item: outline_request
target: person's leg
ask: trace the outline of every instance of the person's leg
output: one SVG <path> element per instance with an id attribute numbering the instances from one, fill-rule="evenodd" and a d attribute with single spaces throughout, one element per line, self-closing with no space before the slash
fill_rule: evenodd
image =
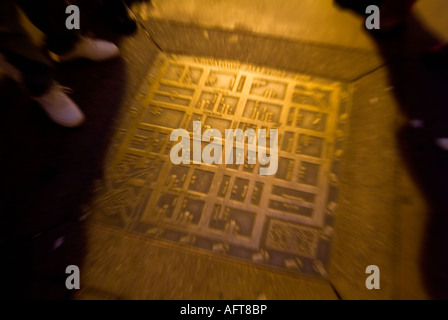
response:
<path id="1" fill-rule="evenodd" d="M 123 0 L 102 0 L 102 8 L 105 13 L 108 20 L 111 25 L 117 32 L 128 35 L 135 33 L 137 29 L 137 22 L 130 17 L 128 12 L 127 5 Z"/>
<path id="2" fill-rule="evenodd" d="M 366 14 L 366 8 L 370 5 L 375 5 L 379 7 L 380 11 L 381 27 L 379 31 L 375 29 L 371 32 L 378 33 L 392 31 L 406 22 L 410 14 L 412 7 L 416 2 L 418 0 L 334 0 L 336 4 L 343 8 L 350 9 L 363 16 Z"/>
<path id="3" fill-rule="evenodd" d="M 33 43 L 26 32 L 20 24 L 18 12 L 13 0 L 2 0 L 0 3 L 0 51 L 5 57 L 8 62 L 21 72 L 22 76 L 22 80 L 32 96 L 40 96 L 50 88 L 53 82 L 54 71 L 52 63 L 48 57 Z"/>
<path id="4" fill-rule="evenodd" d="M 2 0 L 0 3 L 0 53 L 6 58 L 7 62 L 17 69 L 21 74 L 20 78 L 32 97 L 41 105 L 44 110 L 53 121 L 63 126 L 72 127 L 80 125 L 84 120 L 84 115 L 75 103 L 67 96 L 59 85 L 55 82 L 53 65 L 50 59 L 31 40 L 21 25 L 17 9 L 14 0 Z"/>
<path id="5" fill-rule="evenodd" d="M 380 6 L 381 18 L 381 28 L 387 31 L 393 29 L 398 26 L 406 22 L 411 12 L 413 6 L 417 0 L 387 0 Z"/>
<path id="6" fill-rule="evenodd" d="M 118 56 L 119 52 L 118 48 L 111 42 L 83 37 L 80 35 L 79 30 L 66 28 L 66 20 L 68 16 L 66 12 L 67 2 L 63 0 L 15 0 L 33 24 L 43 32 L 46 36 L 46 41 L 48 50 L 55 54 L 55 59 L 61 62 L 84 58 L 96 61 L 103 61 Z"/>
<path id="7" fill-rule="evenodd" d="M 409 13 L 412 7 L 417 1 L 418 0 L 385 0 L 381 6 L 381 8 L 385 10 L 389 13 L 395 15 L 402 15 L 407 16 Z"/>
<path id="8" fill-rule="evenodd" d="M 66 1 L 62 0 L 16 0 L 17 3 L 33 24 L 43 32 L 46 36 L 46 42 L 49 50 L 57 54 L 63 54 L 73 49 L 75 44 L 79 39 L 79 34 L 77 30 L 73 29 L 70 30 L 66 28 L 66 20 L 68 16 L 66 13 L 66 9 L 68 5 Z"/>

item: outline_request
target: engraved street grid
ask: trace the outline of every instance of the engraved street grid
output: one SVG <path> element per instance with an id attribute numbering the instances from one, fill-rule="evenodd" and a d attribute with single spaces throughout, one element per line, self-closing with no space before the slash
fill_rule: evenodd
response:
<path id="1" fill-rule="evenodd" d="M 239 62 L 171 55 L 160 55 L 144 82 L 134 104 L 121 124 L 107 159 L 105 177 L 98 185 L 95 199 L 90 208 L 94 221 L 117 227 L 146 236 L 252 263 L 309 276 L 326 277 L 326 267 L 329 261 L 335 209 L 337 205 L 338 180 L 349 111 L 350 88 L 346 83 L 249 65 Z M 259 163 L 248 166 L 246 149 L 244 164 L 207 164 L 173 165 L 170 160 L 170 150 L 177 142 L 169 141 L 172 129 L 185 128 L 192 134 L 194 121 L 202 121 L 201 133 L 210 128 L 220 130 L 224 138 L 224 129 L 278 129 L 278 172 L 272 176 L 259 176 Z M 203 147 L 210 142 L 201 142 Z"/>

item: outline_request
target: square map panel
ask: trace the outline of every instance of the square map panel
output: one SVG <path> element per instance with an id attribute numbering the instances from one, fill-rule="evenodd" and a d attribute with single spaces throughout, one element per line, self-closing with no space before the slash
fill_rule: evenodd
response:
<path id="1" fill-rule="evenodd" d="M 345 83 L 246 64 L 235 61 L 161 54 L 144 81 L 134 103 L 126 110 L 108 154 L 104 179 L 99 183 L 95 198 L 90 207 L 93 221 L 139 234 L 149 239 L 156 238 L 187 249 L 201 250 L 209 254 L 306 276 L 325 277 L 330 255 L 334 216 L 338 199 L 339 168 L 348 125 L 351 88 Z M 226 129 L 256 130 L 265 129 L 269 139 L 270 129 L 278 129 L 278 169 L 275 175 L 259 175 L 261 168 L 267 166 L 257 161 L 248 163 L 255 158 L 246 146 L 253 136 L 244 138 L 244 148 L 231 147 L 234 164 L 193 162 L 193 150 L 195 146 L 201 150 L 212 142 L 218 146 L 213 152 L 213 156 L 225 163 L 226 154 L 219 147 L 225 145 Z M 170 133 L 177 128 L 184 129 L 191 139 L 187 153 L 178 155 L 187 162 L 176 165 L 170 161 L 170 151 L 179 141 L 170 141 Z M 194 137 L 194 132 L 200 129 L 202 134 L 208 129 L 208 135 Z M 269 158 L 271 152 L 271 145 L 267 143 L 265 151 Z"/>

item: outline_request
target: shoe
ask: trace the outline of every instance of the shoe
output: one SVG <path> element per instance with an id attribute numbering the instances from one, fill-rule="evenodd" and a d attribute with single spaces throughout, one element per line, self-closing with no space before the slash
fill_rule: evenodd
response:
<path id="1" fill-rule="evenodd" d="M 439 138 L 437 139 L 436 140 L 436 144 L 442 149 L 446 151 L 448 151 L 448 138 Z"/>
<path id="2" fill-rule="evenodd" d="M 425 125 L 424 120 L 420 119 L 410 119 L 408 125 L 409 123 L 409 126 L 415 129 L 421 129 L 425 127 Z"/>
<path id="3" fill-rule="evenodd" d="M 81 37 L 79 41 L 76 44 L 74 49 L 67 53 L 60 55 L 51 55 L 60 62 L 67 62 L 79 59 L 86 59 L 97 62 L 106 61 L 119 56 L 119 49 L 116 45 L 111 42 L 103 40 L 94 39 L 86 37 Z"/>
<path id="4" fill-rule="evenodd" d="M 56 83 L 54 84 L 46 93 L 41 96 L 32 98 L 39 103 L 50 118 L 56 123 L 62 126 L 71 128 L 79 126 L 85 121 L 85 116 L 76 104 L 66 95 L 65 91 L 71 90 Z"/>

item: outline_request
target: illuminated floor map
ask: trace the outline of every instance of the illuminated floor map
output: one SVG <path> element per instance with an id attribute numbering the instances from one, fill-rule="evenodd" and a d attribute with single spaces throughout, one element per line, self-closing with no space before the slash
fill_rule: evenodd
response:
<path id="1" fill-rule="evenodd" d="M 233 258 L 250 263 L 310 276 L 325 277 L 329 260 L 335 210 L 337 206 L 338 183 L 349 109 L 350 92 L 348 84 L 229 61 L 192 57 L 160 55 L 144 82 L 134 104 L 122 121 L 108 156 L 105 177 L 98 186 L 95 199 L 90 209 L 94 221 L 152 238 L 157 238 L 186 248 L 196 248 L 205 253 Z M 278 129 L 279 158 L 277 174 L 270 176 L 259 175 L 259 164 L 221 165 L 191 164 L 173 165 L 170 160 L 170 150 L 177 142 L 170 142 L 170 134 L 174 129 L 183 128 L 193 132 L 193 120 L 202 122 L 202 132 L 209 128 L 218 129 L 224 134 L 224 129 Z"/>

